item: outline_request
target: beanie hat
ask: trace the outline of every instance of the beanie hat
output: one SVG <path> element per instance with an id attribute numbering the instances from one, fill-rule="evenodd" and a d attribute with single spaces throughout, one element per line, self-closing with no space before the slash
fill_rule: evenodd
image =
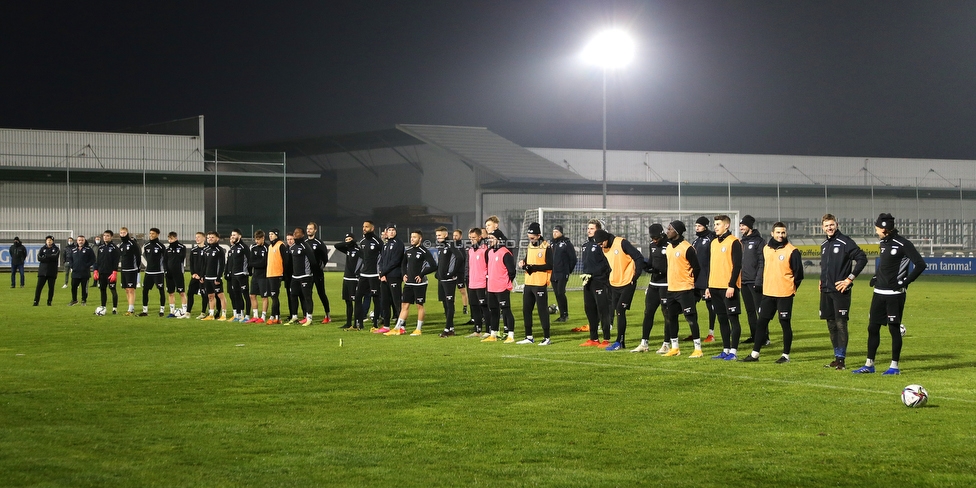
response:
<path id="1" fill-rule="evenodd" d="M 649 235 L 653 238 L 661 236 L 664 232 L 663 225 L 656 223 L 650 225 L 648 229 L 649 229 Z"/>
<path id="2" fill-rule="evenodd" d="M 537 235 L 542 235 L 540 223 L 536 222 L 532 222 L 529 226 L 527 232 L 528 234 Z"/>
<path id="3" fill-rule="evenodd" d="M 685 225 L 682 221 L 678 220 L 675 220 L 670 223 L 670 227 L 674 229 L 679 235 L 683 234 L 686 230 L 686 226 Z"/>
<path id="4" fill-rule="evenodd" d="M 753 229 L 756 221 L 755 218 L 750 215 L 746 215 L 740 220 L 739 224 L 744 225 L 751 229 Z"/>
<path id="5" fill-rule="evenodd" d="M 278 228 L 274 228 L 270 230 L 269 233 L 273 233 L 277 235 L 279 235 L 281 234 L 279 229 Z"/>
<path id="6" fill-rule="evenodd" d="M 894 229 L 894 217 L 889 213 L 881 213 L 878 217 L 875 223 L 875 226 L 884 229 L 889 230 Z"/>
<path id="7" fill-rule="evenodd" d="M 384 230 L 392 228 L 395 229 L 397 228 L 396 224 L 392 222 L 389 223 L 385 225 Z"/>
<path id="8" fill-rule="evenodd" d="M 710 222 L 710 221 L 706 216 L 701 216 L 696 220 L 696 224 L 701 225 L 707 228 L 709 226 Z"/>
<path id="9" fill-rule="evenodd" d="M 553 228 L 553 230 L 558 231 L 561 233 L 563 233 L 563 226 L 561 225 L 555 225 Z"/>
<path id="10" fill-rule="evenodd" d="M 609 233 L 606 231 L 602 229 L 598 230 L 594 233 L 594 241 L 597 242 L 603 242 L 607 241 L 609 237 Z"/>

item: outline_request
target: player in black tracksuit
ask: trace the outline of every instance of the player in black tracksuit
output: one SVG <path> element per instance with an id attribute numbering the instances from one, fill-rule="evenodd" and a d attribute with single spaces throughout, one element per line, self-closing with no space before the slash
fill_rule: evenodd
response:
<path id="1" fill-rule="evenodd" d="M 292 278 L 291 293 L 297 297 L 301 305 L 305 318 L 296 323 L 306 326 L 311 324 L 314 307 L 314 303 L 312 299 L 312 291 L 314 276 L 314 270 L 318 265 L 314 252 L 308 243 L 301 229 L 295 229 L 294 234 L 295 244 L 288 249 L 292 259 Z M 294 317 L 289 323 L 295 323 Z"/>
<path id="2" fill-rule="evenodd" d="M 582 249 L 584 296 L 584 309 L 588 320 L 590 339 L 582 345 L 591 346 L 609 345 L 611 308 L 609 278 L 611 269 L 600 242 L 596 242 L 593 237 L 596 232 L 602 229 L 602 225 L 597 221 L 590 220 L 587 227 L 588 241 L 582 245 Z M 602 329 L 604 344 L 599 341 L 599 333 Z"/>
<path id="3" fill-rule="evenodd" d="M 268 300 L 271 296 L 269 281 L 267 276 L 268 264 L 268 247 L 265 242 L 265 234 L 261 229 L 254 233 L 255 243 L 249 247 L 249 263 L 251 270 L 250 302 L 252 310 L 252 318 L 248 323 L 264 323 L 267 318 Z"/>
<path id="4" fill-rule="evenodd" d="M 701 342 L 712 342 L 714 339 L 714 328 L 716 320 L 716 315 L 713 308 L 712 299 L 705 297 L 705 291 L 708 287 L 711 243 L 716 236 L 709 226 L 711 222 L 707 217 L 701 216 L 696 221 L 695 227 L 696 231 L 696 238 L 691 243 L 698 258 L 701 271 L 696 277 L 695 285 L 696 293 L 705 303 L 709 319 L 709 331 L 707 337 Z M 684 341 L 694 340 L 692 336 L 687 336 Z"/>
<path id="5" fill-rule="evenodd" d="M 880 258 L 875 274 L 870 283 L 874 288 L 868 328 L 868 352 L 865 366 L 852 372 L 857 374 L 875 373 L 874 363 L 880 343 L 880 328 L 887 324 L 892 341 L 892 360 L 889 368 L 882 375 L 900 375 L 900 354 L 902 347 L 902 337 L 900 331 L 908 286 L 922 274 L 927 266 L 924 260 L 911 242 L 899 234 L 894 224 L 894 217 L 889 213 L 883 213 L 875 220 L 876 233 L 880 239 Z M 914 268 L 909 272 L 910 263 Z"/>
<path id="6" fill-rule="evenodd" d="M 373 301 L 374 314 L 373 327 L 381 314 L 379 301 L 380 297 L 379 293 L 380 285 L 379 274 L 377 270 L 379 257 L 383 244 L 374 232 L 375 226 L 371 221 L 365 221 L 363 225 L 363 237 L 359 243 L 363 265 L 361 271 L 356 293 L 356 322 L 345 330 L 362 330 L 369 308 L 369 300 Z"/>
<path id="7" fill-rule="evenodd" d="M 749 337 L 740 343 L 749 344 L 754 342 L 758 320 L 757 310 L 762 299 L 762 288 L 756 286 L 757 281 L 761 283 L 761 278 L 758 274 L 759 266 L 763 258 L 763 249 L 766 245 L 766 241 L 760 232 L 754 228 L 755 220 L 752 216 L 746 215 L 740 221 L 741 242 L 743 247 L 741 277 L 741 291 L 750 331 Z"/>
<path id="8" fill-rule="evenodd" d="M 130 316 L 135 315 L 135 290 L 138 280 L 138 275 L 141 265 L 141 252 L 136 240 L 128 233 L 128 229 L 124 227 L 119 231 L 120 241 L 119 247 L 120 255 L 121 285 L 126 294 L 128 309 L 125 315 Z"/>
<path id="9" fill-rule="evenodd" d="M 381 300 L 381 306 L 379 312 L 384 326 L 389 326 L 394 315 L 399 315 L 402 295 L 402 282 L 403 274 L 401 270 L 401 264 L 404 256 L 405 246 L 397 237 L 397 230 L 394 223 L 386 225 L 387 240 L 379 256 L 378 271 L 380 280 Z"/>
<path id="10" fill-rule="evenodd" d="M 117 270 L 119 266 L 120 254 L 119 248 L 112 241 L 114 234 L 111 230 L 106 230 L 103 234 L 101 244 L 96 259 L 96 271 L 98 274 L 97 282 L 99 287 L 101 298 L 101 306 L 106 308 L 107 302 L 107 289 L 111 291 L 113 304 L 113 314 L 117 314 L 118 296 L 116 289 L 116 284 Z"/>
<path id="11" fill-rule="evenodd" d="M 458 289 L 458 280 L 463 279 L 464 263 L 464 252 L 457 247 L 455 241 L 447 239 L 448 231 L 444 226 L 435 230 L 438 253 L 437 262 L 438 298 L 442 303 L 444 308 L 446 321 L 444 330 L 439 337 L 449 337 L 455 335 L 454 321 L 455 311 L 455 294 Z"/>
<path id="12" fill-rule="evenodd" d="M 77 291 L 79 284 L 82 289 L 82 304 L 86 304 L 88 295 L 88 283 L 90 279 L 92 267 L 96 264 L 94 252 L 87 243 L 84 236 L 78 236 L 75 247 L 69 249 L 72 292 L 72 300 L 70 305 L 77 304 Z"/>
<path id="13" fill-rule="evenodd" d="M 190 251 L 189 265 L 191 277 L 187 293 L 187 307 L 186 314 L 192 313 L 195 296 L 200 295 L 203 302 L 202 308 L 203 312 L 199 318 L 203 318 L 206 314 L 206 297 L 205 288 L 203 285 L 205 270 L 205 262 L 204 250 L 206 246 L 205 239 L 205 234 L 199 231 L 195 235 L 195 244 Z"/>
<path id="14" fill-rule="evenodd" d="M 645 307 L 642 328 L 642 337 L 640 345 L 631 352 L 649 352 L 649 339 L 657 310 L 661 308 L 665 322 L 664 331 L 669 330 L 667 324 L 667 315 L 664 308 L 666 304 L 668 290 L 667 273 L 667 241 L 662 224 L 653 224 L 648 227 L 651 241 L 648 250 L 648 255 L 643 264 L 643 268 L 650 276 L 648 287 L 645 293 Z M 664 339 L 664 346 L 670 345 L 670 339 L 665 332 Z"/>
<path id="15" fill-rule="evenodd" d="M 845 361 L 849 335 L 848 330 L 849 313 L 854 280 L 861 272 L 867 264 L 867 256 L 851 238 L 841 233 L 837 228 L 836 217 L 827 213 L 822 219 L 822 226 L 827 238 L 821 243 L 820 306 L 820 318 L 826 321 L 834 353 L 834 360 L 826 366 L 842 371 L 846 366 Z"/>
<path id="16" fill-rule="evenodd" d="M 353 235 L 350 233 L 345 236 L 344 241 L 336 243 L 334 247 L 336 251 L 344 253 L 346 256 L 341 294 L 342 298 L 346 305 L 346 323 L 339 328 L 346 328 L 351 327 L 355 319 L 355 306 L 356 290 L 358 285 L 360 272 L 362 268 L 363 264 L 361 257 L 361 250 Z"/>
<path id="17" fill-rule="evenodd" d="M 418 320 L 416 330 L 410 335 L 415 336 L 420 336 L 425 316 L 425 306 L 428 283 L 427 275 L 438 270 L 438 264 L 432 254 L 422 245 L 423 235 L 421 231 L 415 230 L 411 233 L 410 242 L 411 246 L 404 250 L 401 260 L 400 274 L 404 287 L 402 295 L 400 312 L 395 326 L 386 335 L 396 335 L 404 332 L 404 325 L 409 313 L 409 305 L 416 304 L 418 311 Z"/>
<path id="18" fill-rule="evenodd" d="M 202 320 L 226 320 L 226 300 L 223 288 L 223 282 L 226 266 L 226 258 L 224 250 L 219 244 L 220 235 L 215 231 L 210 231 L 207 235 L 207 247 L 203 250 L 204 260 L 204 286 L 209 302 L 208 316 Z M 219 301 L 220 318 L 215 318 L 214 313 Z"/>
<path id="19" fill-rule="evenodd" d="M 322 321 L 323 324 L 330 322 L 331 309 L 325 286 L 324 271 L 328 262 L 328 250 L 324 243 L 316 237 L 318 226 L 315 222 L 310 222 L 306 228 L 307 243 L 312 249 L 318 264 L 313 271 L 313 282 L 319 298 L 322 303 L 325 313 L 325 317 Z"/>
<path id="20" fill-rule="evenodd" d="M 165 260 L 165 278 L 170 310 L 168 317 L 176 319 L 175 294 L 179 292 L 181 299 L 181 317 L 188 318 L 187 314 L 187 300 L 185 284 L 186 247 L 178 240 L 178 236 L 176 232 L 169 232 L 168 237 L 169 244 L 166 249 Z"/>
<path id="21" fill-rule="evenodd" d="M 227 252 L 227 266 L 225 275 L 228 281 L 234 316 L 232 320 L 241 321 L 247 321 L 249 305 L 249 285 L 248 281 L 249 261 L 249 250 L 241 240 L 242 236 L 239 229 L 233 229 L 230 238 L 230 247 Z"/>
<path id="22" fill-rule="evenodd" d="M 160 307 L 159 312 L 159 316 L 164 316 L 166 298 L 164 292 L 164 265 L 166 248 L 159 240 L 160 231 L 156 228 L 152 228 L 149 232 L 150 239 L 143 245 L 143 255 L 146 261 L 145 276 L 143 280 L 142 305 L 142 311 L 138 316 L 148 316 L 148 310 L 150 290 L 154 287 L 158 290 Z"/>
<path id="23" fill-rule="evenodd" d="M 553 255 L 553 269 L 551 277 L 551 282 L 559 311 L 560 315 L 555 322 L 568 322 L 568 302 L 566 296 L 566 287 L 570 276 L 575 269 L 578 261 L 576 251 L 572 243 L 562 232 L 562 226 L 558 225 L 553 228 L 553 239 L 549 242 Z"/>

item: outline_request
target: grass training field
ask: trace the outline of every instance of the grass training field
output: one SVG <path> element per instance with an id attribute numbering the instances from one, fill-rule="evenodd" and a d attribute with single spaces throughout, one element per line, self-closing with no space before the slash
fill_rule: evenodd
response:
<path id="1" fill-rule="evenodd" d="M 0 486 L 555 486 L 976 486 L 976 286 L 971 278 L 924 277 L 909 289 L 901 376 L 881 377 L 890 360 L 890 339 L 883 334 L 876 375 L 856 375 L 822 367 L 833 358 L 825 324 L 817 318 L 816 275 L 802 283 L 794 309 L 795 338 L 790 364 L 774 365 L 781 346 L 778 322 L 771 324 L 773 344 L 765 348 L 759 364 L 708 360 L 721 350 L 721 341 L 705 345 L 706 359 L 689 359 L 690 343 L 677 358 L 578 347 L 588 336 L 568 330 L 585 323 L 580 292 L 570 293 L 570 323 L 555 325 L 551 347 L 489 343 L 460 337 L 440 339 L 444 315 L 431 285 L 424 335 L 391 337 L 338 330 L 337 325 L 265 326 L 148 317 L 92 316 L 99 294 L 94 290 L 87 307 L 65 307 L 71 295 L 58 284 L 54 307 L 31 307 L 35 277 L 29 274 L 26 289 L 0 287 Z M 855 287 L 848 369 L 864 364 L 867 314 L 871 294 L 866 275 Z M 904 385 L 925 385 L 932 397 L 925 408 L 905 408 L 898 397 Z M 628 348 L 639 344 L 643 294 L 629 316 Z M 334 319 L 345 315 L 336 272 L 327 277 Z M 522 338 L 521 295 L 514 295 L 518 339 Z M 652 334 L 652 351 L 660 345 L 663 327 L 660 316 Z M 689 332 L 682 318 L 680 335 Z"/>

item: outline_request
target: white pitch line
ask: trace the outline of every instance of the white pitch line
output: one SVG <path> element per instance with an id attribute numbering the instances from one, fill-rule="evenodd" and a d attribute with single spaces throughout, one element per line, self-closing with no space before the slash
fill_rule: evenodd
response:
<path id="1" fill-rule="evenodd" d="M 503 355 L 504 358 L 585 366 L 599 366 L 603 367 L 657 371 L 661 372 L 691 374 L 745 380 L 778 383 L 828 389 L 887 395 L 901 395 L 898 393 L 845 386 L 819 384 L 765 377 L 757 377 L 681 369 L 662 368 L 653 366 L 589 362 L 514 355 Z M 947 400 L 968 403 L 976 403 L 976 400 L 939 396 L 938 400 Z"/>

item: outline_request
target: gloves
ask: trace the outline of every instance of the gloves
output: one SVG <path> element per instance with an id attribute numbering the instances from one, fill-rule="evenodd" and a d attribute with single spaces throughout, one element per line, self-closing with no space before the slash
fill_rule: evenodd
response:
<path id="1" fill-rule="evenodd" d="M 93 279 L 96 281 L 98 281 L 99 277 L 99 273 L 97 269 L 93 271 Z"/>
<path id="2" fill-rule="evenodd" d="M 113 271 L 110 275 L 109 278 L 109 282 L 111 283 L 115 283 L 117 278 L 117 271 Z"/>
<path id="3" fill-rule="evenodd" d="M 581 276 L 584 287 L 592 277 L 592 275 L 590 274 L 582 274 L 579 276 Z"/>
<path id="4" fill-rule="evenodd" d="M 532 274 L 535 270 L 535 266 L 533 265 L 526 264 L 523 269 L 525 270 L 527 274 Z"/>
<path id="5" fill-rule="evenodd" d="M 873 287 L 875 286 L 877 282 L 877 277 L 873 275 L 869 282 L 869 286 Z"/>

